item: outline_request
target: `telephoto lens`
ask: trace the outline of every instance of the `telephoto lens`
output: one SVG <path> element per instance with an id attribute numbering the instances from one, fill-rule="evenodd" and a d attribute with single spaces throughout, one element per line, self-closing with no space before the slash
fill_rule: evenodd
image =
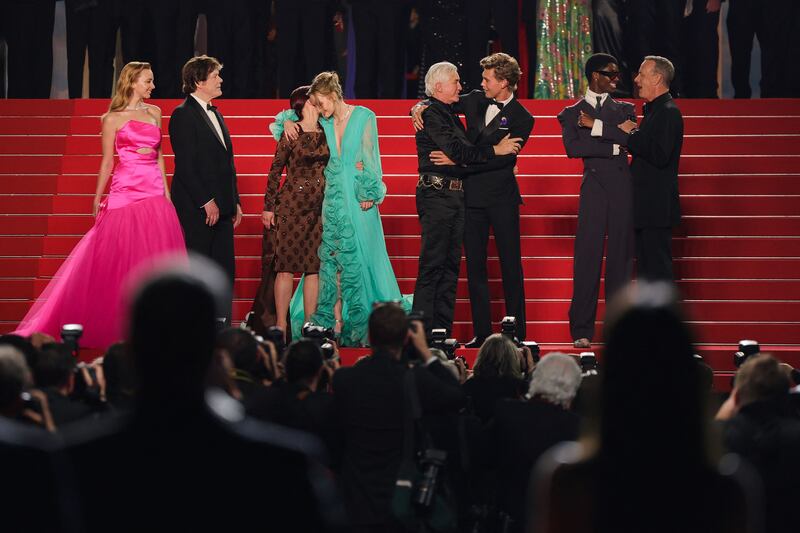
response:
<path id="1" fill-rule="evenodd" d="M 440 469 L 444 466 L 448 455 L 445 451 L 436 449 L 427 449 L 421 454 L 420 465 L 422 469 L 422 474 L 418 480 L 415 489 L 412 499 L 413 502 L 423 508 L 429 508 L 433 501 L 436 491 Z"/>

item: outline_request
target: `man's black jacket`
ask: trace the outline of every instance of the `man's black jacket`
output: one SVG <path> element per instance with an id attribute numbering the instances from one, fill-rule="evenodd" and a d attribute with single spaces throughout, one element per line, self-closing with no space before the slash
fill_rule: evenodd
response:
<path id="1" fill-rule="evenodd" d="M 678 226 L 681 217 L 678 186 L 678 170 L 683 138 L 683 121 L 681 113 L 669 93 L 665 93 L 644 106 L 644 117 L 640 127 L 629 135 L 615 127 L 603 127 L 603 138 L 627 147 L 633 155 L 631 170 L 633 181 L 634 213 L 634 224 L 636 228 Z"/>
<path id="2" fill-rule="evenodd" d="M 456 177 L 462 177 L 465 173 L 465 169 L 461 166 L 479 163 L 484 163 L 495 156 L 493 146 L 476 146 L 468 141 L 465 129 L 459 118 L 455 113 L 452 106 L 444 103 L 434 98 L 428 100 L 429 105 L 423 112 L 424 129 L 415 134 L 419 173 L 429 172 Z M 457 165 L 434 165 L 429 158 L 432 151 L 442 151 Z"/>

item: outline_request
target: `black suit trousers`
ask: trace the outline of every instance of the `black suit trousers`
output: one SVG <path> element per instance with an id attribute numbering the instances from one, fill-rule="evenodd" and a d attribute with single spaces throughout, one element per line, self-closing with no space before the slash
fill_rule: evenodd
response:
<path id="1" fill-rule="evenodd" d="M 161 2 L 161 0 L 151 0 L 151 15 L 153 19 L 155 35 L 155 58 L 153 66 L 155 71 L 156 88 L 152 97 L 163 98 L 180 98 L 183 94 L 181 88 L 181 70 L 184 63 L 194 55 L 194 37 L 199 9 L 196 0 L 173 0 L 169 2 Z"/>
<path id="2" fill-rule="evenodd" d="M 226 273 L 232 288 L 235 278 L 235 261 L 233 231 L 233 220 L 229 217 L 221 217 L 214 226 L 208 226 L 205 222 L 206 216 L 205 209 L 176 209 L 183 230 L 187 249 L 198 253 L 209 258 L 219 265 Z M 224 309 L 227 320 L 226 326 L 231 326 L 232 309 Z"/>
<path id="3" fill-rule="evenodd" d="M 621 175 L 602 182 L 593 176 L 586 176 L 581 186 L 573 268 L 573 296 L 569 311 L 570 331 L 573 339 L 587 338 L 591 340 L 593 336 L 599 291 L 604 245 L 606 250 L 605 295 L 606 302 L 631 279 L 633 251 L 632 193 L 630 179 L 621 179 Z"/>
<path id="4" fill-rule="evenodd" d="M 684 2 L 672 0 L 628 0 L 626 4 L 627 22 L 625 29 L 626 39 L 626 49 L 629 55 L 629 62 L 632 73 L 637 72 L 645 56 L 655 54 L 669 58 L 676 68 L 675 76 L 670 85 L 672 94 L 682 94 L 683 90 L 682 78 L 684 69 L 681 50 L 681 26 L 683 19 Z"/>
<path id="5" fill-rule="evenodd" d="M 66 0 L 66 20 L 69 98 L 82 98 L 84 65 L 88 48 L 89 78 L 89 97 L 94 98 L 108 98 L 113 92 L 113 66 L 116 36 L 116 27 L 113 5 L 107 2 L 101 2 L 96 6 L 76 11 L 72 1 Z"/>
<path id="6" fill-rule="evenodd" d="M 355 92 L 357 98 L 399 98 L 403 75 L 403 56 L 401 49 L 404 22 L 408 20 L 406 9 L 403 5 L 393 1 L 384 1 L 380 2 L 357 2 L 352 7 L 352 15 L 355 33 L 356 47 L 356 65 Z"/>
<path id="7" fill-rule="evenodd" d="M 293 90 L 300 86 L 310 84 L 314 76 L 325 68 L 325 24 L 327 11 L 320 6 L 315 5 L 311 10 L 303 4 L 288 1 L 276 2 L 277 44 L 279 98 L 288 98 Z"/>
<path id="8" fill-rule="evenodd" d="M 467 271 L 474 336 L 484 338 L 492 333 L 489 287 L 488 280 L 487 255 L 488 241 L 490 226 L 494 234 L 496 247 L 499 256 L 505 301 L 506 315 L 517 317 L 517 338 L 523 341 L 526 337 L 526 319 L 523 274 L 521 258 L 519 204 L 481 207 L 467 207 L 465 213 L 464 245 L 467 262 Z"/>
<path id="9" fill-rule="evenodd" d="M 683 19 L 683 38 L 685 62 L 684 89 L 685 96 L 692 98 L 717 98 L 718 83 L 717 78 L 719 47 L 718 27 L 719 23 L 719 12 L 711 13 L 706 13 L 704 8 L 698 4 L 689 17 Z"/>
<path id="10" fill-rule="evenodd" d="M 462 191 L 452 191 L 445 188 L 440 190 L 431 187 L 416 189 L 416 205 L 421 227 L 421 245 L 418 274 L 414 293 L 413 310 L 424 312 L 426 317 L 432 317 L 430 324 L 432 328 L 444 328 L 451 334 L 454 314 L 456 291 L 460 268 L 464 227 L 464 200 Z"/>
<path id="11" fill-rule="evenodd" d="M 46 99 L 50 97 L 53 65 L 52 39 L 55 16 L 55 0 L 6 0 L 0 4 L 0 17 L 7 45 L 8 63 L 7 98 L 37 98 Z M 0 97 L 3 90 L 0 86 Z"/>
<path id="12" fill-rule="evenodd" d="M 217 58 L 223 63 L 223 69 L 221 75 L 225 81 L 224 91 L 226 97 L 235 98 L 248 98 L 253 77 L 252 67 L 255 44 L 255 29 L 252 25 L 252 19 L 249 0 L 229 0 L 214 5 L 214 9 L 207 9 L 208 39 L 208 54 Z M 267 39 L 265 35 L 259 34 L 259 38 Z M 262 28 L 263 33 L 266 29 Z"/>
<path id="13" fill-rule="evenodd" d="M 772 44 L 774 39 L 771 34 L 774 30 L 772 26 L 775 21 L 771 21 L 767 11 L 771 2 L 759 0 L 730 0 L 730 4 L 726 22 L 728 31 L 731 60 L 731 79 L 734 89 L 734 98 L 750 98 L 752 93 L 750 85 L 751 56 L 754 36 L 758 38 L 761 51 L 761 97 L 773 96 L 769 93 L 774 91 L 774 56 Z M 780 71 L 785 70 L 781 64 Z"/>
<path id="14" fill-rule="evenodd" d="M 636 228 L 635 233 L 636 245 L 637 279 L 653 281 L 674 281 L 671 247 L 672 228 L 645 227 L 647 228 Z"/>

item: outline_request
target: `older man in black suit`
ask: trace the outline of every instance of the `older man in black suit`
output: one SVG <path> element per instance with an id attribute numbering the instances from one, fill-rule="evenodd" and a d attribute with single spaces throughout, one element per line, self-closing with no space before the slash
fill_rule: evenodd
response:
<path id="1" fill-rule="evenodd" d="M 631 177 L 626 154 L 619 145 L 602 139 L 603 130 L 636 118 L 634 106 L 630 103 L 618 102 L 609 96 L 616 89 L 620 74 L 617 60 L 609 54 L 595 54 L 586 61 L 585 73 L 590 83 L 586 95 L 574 104 L 565 108 L 558 116 L 562 129 L 562 138 L 568 158 L 583 158 L 584 171 L 581 185 L 574 256 L 573 295 L 569 312 L 570 330 L 576 348 L 590 348 L 594 330 L 606 233 L 608 237 L 606 254 L 605 295 L 606 302 L 630 280 L 633 260 L 633 219 Z"/>
<path id="2" fill-rule="evenodd" d="M 220 71 L 222 66 L 214 57 L 198 56 L 189 60 L 182 69 L 183 91 L 188 97 L 173 111 L 169 124 L 170 139 L 175 156 L 175 170 L 172 185 L 172 197 L 185 237 L 187 248 L 211 258 L 225 270 L 232 286 L 235 276 L 235 264 L 233 230 L 240 224 L 242 218 L 231 139 L 222 116 L 210 101 L 222 95 Z M 224 310 L 227 320 L 231 319 L 231 308 Z"/>
<path id="3" fill-rule="evenodd" d="M 647 56 L 641 65 L 634 81 L 639 90 L 639 95 L 646 100 L 642 124 L 638 128 L 635 122 L 627 120 L 616 128 L 603 128 L 603 138 L 627 147 L 633 156 L 632 164 L 635 241 L 637 265 L 637 278 L 653 280 L 674 280 L 671 247 L 672 228 L 680 223 L 681 216 L 678 185 L 678 170 L 683 138 L 683 121 L 681 113 L 668 91 L 676 69 L 668 59 L 660 56 Z"/>

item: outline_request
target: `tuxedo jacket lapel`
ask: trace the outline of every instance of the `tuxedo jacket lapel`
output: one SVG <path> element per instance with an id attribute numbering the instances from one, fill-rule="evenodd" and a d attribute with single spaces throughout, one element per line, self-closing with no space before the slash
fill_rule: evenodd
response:
<path id="1" fill-rule="evenodd" d="M 517 98 L 515 98 L 505 106 L 500 111 L 491 121 L 480 130 L 476 143 L 481 141 L 483 139 L 490 136 L 496 132 L 500 126 L 503 118 L 509 120 L 512 113 L 510 109 L 514 104 Z M 481 118 L 481 124 L 485 124 L 485 116 L 486 108 Z"/>
<path id="2" fill-rule="evenodd" d="M 229 132 L 227 128 L 224 120 L 221 114 L 215 108 L 214 112 L 220 125 L 223 135 L 225 145 L 228 151 L 230 151 L 232 147 L 232 143 Z M 213 130 L 213 124 L 212 127 Z"/>
<path id="3" fill-rule="evenodd" d="M 225 149 L 228 145 L 227 143 L 223 146 L 224 139 L 220 139 L 213 124 L 205 111 L 197 100 L 190 95 L 186 98 L 191 103 L 193 109 L 206 124 L 210 133 L 221 148 Z M 224 135 L 226 131 L 223 121 L 220 120 L 220 125 Z M 220 116 L 217 112 L 217 117 L 219 121 Z"/>

